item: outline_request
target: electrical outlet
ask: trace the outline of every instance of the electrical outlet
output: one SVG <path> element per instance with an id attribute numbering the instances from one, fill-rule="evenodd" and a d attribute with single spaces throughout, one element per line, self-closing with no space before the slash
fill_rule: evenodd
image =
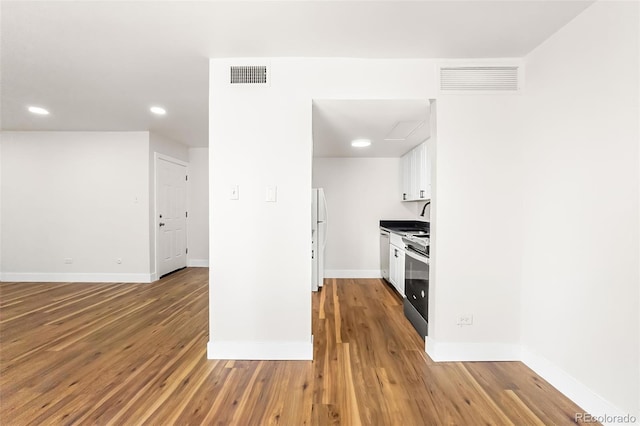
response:
<path id="1" fill-rule="evenodd" d="M 458 317 L 457 324 L 461 326 L 469 325 L 473 325 L 473 315 L 471 314 L 459 314 Z"/>
<path id="2" fill-rule="evenodd" d="M 71 264 L 73 263 L 73 259 L 71 258 L 64 258 L 64 264 Z"/>
<path id="3" fill-rule="evenodd" d="M 116 261 L 117 264 L 121 264 L 122 263 L 122 259 L 121 258 L 117 258 Z"/>

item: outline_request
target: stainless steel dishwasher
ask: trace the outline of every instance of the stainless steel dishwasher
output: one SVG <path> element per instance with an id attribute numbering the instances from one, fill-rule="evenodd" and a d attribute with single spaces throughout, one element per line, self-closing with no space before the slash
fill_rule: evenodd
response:
<path id="1" fill-rule="evenodd" d="M 389 273 L 390 251 L 390 232 L 380 228 L 380 263 L 381 275 L 385 280 L 389 281 Z"/>

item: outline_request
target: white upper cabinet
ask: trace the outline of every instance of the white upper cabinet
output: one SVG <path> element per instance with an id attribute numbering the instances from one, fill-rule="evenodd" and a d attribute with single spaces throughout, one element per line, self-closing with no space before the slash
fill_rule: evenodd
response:
<path id="1" fill-rule="evenodd" d="M 410 152 L 402 157 L 402 200 L 406 201 L 410 200 L 413 196 L 413 184 L 414 186 L 413 177 L 413 172 L 414 168 L 413 161 L 413 157 Z"/>
<path id="2" fill-rule="evenodd" d="M 431 189 L 429 160 L 427 144 L 426 142 L 415 148 L 415 157 L 417 165 L 417 169 L 415 173 L 416 187 L 416 195 L 418 200 L 425 200 L 431 198 Z"/>
<path id="3" fill-rule="evenodd" d="M 402 201 L 412 201 L 427 200 L 431 198 L 431 184 L 430 180 L 431 172 L 431 160 L 427 143 L 426 141 L 405 154 L 402 158 L 403 186 L 402 191 Z"/>

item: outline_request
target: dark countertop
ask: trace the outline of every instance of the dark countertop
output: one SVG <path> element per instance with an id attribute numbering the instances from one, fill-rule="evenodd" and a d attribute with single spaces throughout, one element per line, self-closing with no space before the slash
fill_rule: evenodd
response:
<path id="1" fill-rule="evenodd" d="M 399 232 L 424 231 L 429 232 L 430 228 L 430 223 L 421 221 L 411 220 L 381 220 L 379 226 L 393 232 Z"/>

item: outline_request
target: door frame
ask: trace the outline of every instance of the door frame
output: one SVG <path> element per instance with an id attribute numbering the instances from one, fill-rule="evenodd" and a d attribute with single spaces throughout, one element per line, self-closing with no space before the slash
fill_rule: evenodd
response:
<path id="1" fill-rule="evenodd" d="M 156 152 L 154 152 L 154 191 L 153 214 L 154 220 L 152 221 L 154 226 L 153 237 L 154 256 L 155 260 L 154 264 L 153 281 L 156 281 L 160 279 L 159 273 L 160 253 L 158 246 L 159 237 L 158 234 L 159 229 L 158 206 L 158 164 L 160 160 L 166 161 L 172 163 L 185 167 L 186 174 L 189 175 L 189 163 L 167 155 Z M 188 234 L 188 225 L 189 219 L 187 215 L 185 219 L 185 240 L 187 248 L 189 243 Z M 185 195 L 186 198 L 185 203 L 188 212 L 189 194 L 189 190 L 188 179 L 187 181 Z M 187 254 L 187 267 L 188 265 L 188 252 Z"/>

